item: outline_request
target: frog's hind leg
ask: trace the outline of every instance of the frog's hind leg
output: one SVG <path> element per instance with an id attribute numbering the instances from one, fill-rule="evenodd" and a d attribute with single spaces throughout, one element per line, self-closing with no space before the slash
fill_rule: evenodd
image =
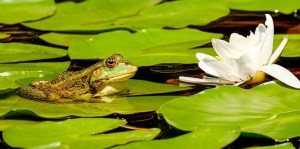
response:
<path id="1" fill-rule="evenodd" d="M 21 87 L 18 92 L 18 95 L 25 98 L 39 100 L 46 100 L 47 97 L 46 96 L 42 91 L 37 89 L 33 87 Z"/>
<path id="2" fill-rule="evenodd" d="M 25 98 L 34 100 L 39 101 L 51 103 L 70 103 L 66 100 L 67 101 L 60 99 L 59 95 L 51 93 L 46 94 L 45 92 L 34 87 L 28 86 L 30 87 L 21 87 L 18 92 L 18 95 Z"/>

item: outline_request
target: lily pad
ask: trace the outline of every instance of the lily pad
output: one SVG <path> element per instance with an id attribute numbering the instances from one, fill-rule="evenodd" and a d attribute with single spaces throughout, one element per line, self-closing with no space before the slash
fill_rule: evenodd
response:
<path id="1" fill-rule="evenodd" d="M 49 47 L 38 45 L 31 44 L 17 43 L 0 43 L 0 52 L 1 50 L 0 59 L 0 63 L 18 62 L 22 61 L 39 60 L 44 59 L 48 59 L 62 57 L 67 55 L 67 51 L 62 49 L 57 48 Z"/>
<path id="2" fill-rule="evenodd" d="M 3 94 L 4 94 L 17 89 L 19 86 L 18 84 L 17 84 L 13 81 L 7 79 L 3 77 L 0 77 L 0 95 Z"/>
<path id="3" fill-rule="evenodd" d="M 222 126 L 218 127 L 204 127 L 192 132 L 174 138 L 161 140 L 146 141 L 140 142 L 131 143 L 127 145 L 114 147 L 117 149 L 137 149 L 144 148 L 142 149 L 164 148 L 170 148 L 174 149 L 191 148 L 212 149 L 219 149 L 224 147 L 232 142 L 236 139 L 237 139 L 240 134 L 240 131 L 238 127 L 227 127 Z"/>
<path id="4" fill-rule="evenodd" d="M 10 119 L 1 119 L 0 122 L 0 131 L 2 131 L 6 129 L 7 128 L 16 126 L 25 125 L 34 125 L 39 123 L 41 122 L 36 121 L 26 120 Z"/>
<path id="5" fill-rule="evenodd" d="M 212 0 L 208 1 L 202 0 L 188 0 L 184 1 L 176 1 L 166 2 L 144 10 L 140 12 L 140 14 L 131 18 L 126 18 L 117 20 L 115 24 L 120 25 L 128 26 L 134 29 L 153 28 L 170 27 L 177 28 L 181 28 L 185 27 L 189 25 L 196 25 L 200 26 L 205 25 L 220 18 L 229 14 L 229 10 L 227 4 L 224 0 Z"/>
<path id="6" fill-rule="evenodd" d="M 114 113 L 127 114 L 132 114 L 142 112 L 156 111 L 161 105 L 177 97 L 175 96 L 147 96 L 125 97 L 111 97 L 112 102 L 108 103 L 86 103 L 64 104 L 55 104 L 36 101 L 31 100 L 20 97 L 16 95 L 13 95 L 8 97 L 3 97 L 0 101 L 0 115 L 2 116 L 25 115 L 37 116 L 47 118 L 58 118 L 70 116 L 90 117 L 95 116 L 106 116 Z"/>
<path id="7" fill-rule="evenodd" d="M 290 138 L 298 137 L 300 134 L 299 128 L 300 118 L 299 113 L 300 115 L 300 109 L 296 111 L 290 112 L 278 114 L 279 115 L 274 115 L 274 117 L 265 121 L 257 122 L 257 124 L 251 126 L 245 127 L 242 130 L 245 132 L 253 132 L 266 135 L 277 140 L 278 141 L 285 141 Z"/>
<path id="8" fill-rule="evenodd" d="M 92 135 L 114 129 L 127 123 L 121 120 L 114 119 L 100 118 L 80 118 L 78 119 L 72 119 L 59 122 L 43 122 L 39 124 L 35 125 L 24 125 L 13 127 L 8 128 L 3 131 L 3 138 L 7 144 L 13 147 L 21 148 L 40 147 L 54 147 L 62 145 L 62 144 L 74 141 L 78 139 L 88 137 Z"/>
<path id="9" fill-rule="evenodd" d="M 295 148 L 292 143 L 288 142 L 287 143 L 277 144 L 279 145 L 267 146 L 254 147 L 246 148 L 248 149 L 295 149 Z"/>
<path id="10" fill-rule="evenodd" d="M 10 36 L 11 35 L 5 34 L 0 33 L 0 39 L 3 39 Z"/>
<path id="11" fill-rule="evenodd" d="M 133 2 L 128 0 L 113 0 L 107 1 L 91 0 L 87 0 L 79 3 L 72 2 L 68 2 L 58 3 L 56 6 L 57 10 L 54 16 L 38 21 L 34 22 L 24 23 L 26 26 L 40 30 L 70 31 L 79 30 L 83 31 L 92 30 L 100 30 L 102 29 L 99 24 L 106 22 L 115 20 L 119 18 L 128 17 L 132 16 L 136 14 L 145 8 L 150 7 L 162 1 L 160 0 L 141 0 Z"/>
<path id="12" fill-rule="evenodd" d="M 71 142 L 64 144 L 60 147 L 57 147 L 62 149 L 69 148 L 78 148 L 87 149 L 85 148 L 93 149 L 106 148 L 131 142 L 150 140 L 151 140 L 159 134 L 160 130 L 156 128 L 152 128 L 154 129 L 149 129 L 137 130 L 122 132 L 105 134 L 95 135 L 87 137 L 83 137 L 75 140 Z"/>
<path id="13" fill-rule="evenodd" d="M 79 39 L 88 39 L 92 37 L 94 35 L 88 34 L 72 34 L 60 33 L 50 32 L 52 33 L 47 33 L 39 36 L 39 38 L 40 38 L 45 41 L 52 44 L 64 46 L 67 46 L 71 45 L 72 42 Z"/>
<path id="14" fill-rule="evenodd" d="M 288 138 L 295 135 L 300 136 L 300 133 L 294 134 L 299 131 L 295 131 L 293 126 L 285 133 L 281 133 L 282 131 L 272 129 L 270 133 L 262 123 L 259 127 L 259 124 L 263 122 L 267 124 L 272 121 L 276 122 L 275 118 L 280 114 L 300 110 L 299 101 L 300 94 L 299 90 L 289 88 L 273 82 L 263 84 L 251 89 L 247 90 L 234 86 L 224 86 L 206 90 L 190 97 L 181 97 L 168 102 L 160 107 L 159 113 L 162 113 L 168 123 L 182 130 L 196 130 L 204 126 L 211 125 L 228 125 L 239 126 L 243 129 L 248 127 L 252 127 L 246 132 L 257 132 L 277 139 Z M 294 121 L 287 118 L 292 126 L 300 120 L 295 119 Z M 275 135 L 269 135 L 271 134 L 277 134 Z"/>
<path id="15" fill-rule="evenodd" d="M 25 78 L 34 78 L 36 82 L 38 79 L 48 79 L 53 77 L 59 74 L 68 69 L 70 62 L 41 62 L 37 63 L 26 63 L 6 64 L 0 64 L 0 76 L 4 78 L 14 82 Z M 4 84 L 4 80 L 0 80 L 0 84 Z M 22 85 L 27 85 L 31 82 L 27 82 L 27 84 L 21 84 Z"/>
<path id="16" fill-rule="evenodd" d="M 26 21 L 30 21 L 39 19 L 52 15 L 55 11 L 55 5 L 54 0 L 7 0 L 4 0 L 0 1 L 0 11 L 1 9 L 0 18 L 0 23 L 7 24 L 14 24 Z"/>
<path id="17" fill-rule="evenodd" d="M 232 9 L 242 10 L 253 11 L 267 11 L 284 13 L 285 14 L 289 14 L 294 12 L 294 10 L 296 10 L 300 8 L 300 1 L 290 0 L 286 0 L 283 4 L 281 0 L 267 0 L 263 1 L 259 0 L 249 0 L 245 1 L 235 0 L 229 0 L 229 7 Z"/>
<path id="18" fill-rule="evenodd" d="M 299 48 L 300 50 L 300 44 L 299 42 L 300 38 L 300 34 L 276 34 L 274 37 L 274 47 L 278 47 L 276 46 L 279 45 L 283 38 L 286 37 L 288 38 L 288 42 L 281 55 L 283 57 L 300 57 L 300 53 Z"/>
<path id="19" fill-rule="evenodd" d="M 65 31 L 85 31 L 108 30 L 124 28 L 129 29 L 134 29 L 138 30 L 146 28 L 159 28 L 167 26 L 170 27 L 184 27 L 190 25 L 204 25 L 229 14 L 229 9 L 224 1 L 225 0 L 212 0 L 208 1 L 202 0 L 178 1 L 164 2 L 160 0 L 141 0 L 133 2 L 129 0 L 97 1 L 99 0 L 89 0 L 79 3 L 66 2 L 57 4 L 57 13 L 53 16 L 36 22 L 24 23 L 24 25 L 33 28 L 40 30 Z"/>
<path id="20" fill-rule="evenodd" d="M 151 65 L 161 63 L 194 63 L 198 61 L 195 57 L 195 53 L 198 51 L 190 49 L 204 44 L 210 42 L 211 38 L 219 38 L 223 36 L 221 34 L 217 34 L 209 33 L 191 29 L 174 30 L 156 29 L 146 29 L 135 33 L 131 33 L 127 31 L 117 31 L 99 34 L 93 37 L 88 40 L 80 40 L 74 41 L 69 48 L 69 56 L 73 59 L 99 59 L 104 58 L 114 53 L 121 53 L 125 59 L 130 61 L 138 65 Z"/>

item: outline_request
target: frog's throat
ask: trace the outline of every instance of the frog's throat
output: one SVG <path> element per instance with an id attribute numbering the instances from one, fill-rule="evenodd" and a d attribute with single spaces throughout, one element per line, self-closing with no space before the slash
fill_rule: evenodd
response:
<path id="1" fill-rule="evenodd" d="M 125 90 L 127 82 L 127 80 L 123 81 L 117 82 L 110 82 L 99 88 L 97 93 L 92 95 L 92 97 L 96 97 L 109 95 L 121 92 Z"/>

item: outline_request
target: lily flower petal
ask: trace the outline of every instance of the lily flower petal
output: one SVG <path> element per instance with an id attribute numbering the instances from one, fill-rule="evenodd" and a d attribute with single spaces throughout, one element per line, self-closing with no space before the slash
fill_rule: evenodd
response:
<path id="1" fill-rule="evenodd" d="M 197 53 L 196 56 L 197 58 L 200 62 L 198 64 L 200 68 L 208 74 L 212 75 L 213 76 L 220 77 L 219 75 L 214 68 L 212 68 L 208 65 L 207 64 L 207 63 L 212 62 L 217 62 L 219 61 L 215 58 L 209 55 L 201 53 Z"/>
<path id="2" fill-rule="evenodd" d="M 201 53 L 197 53 L 196 56 L 199 60 L 200 61 L 198 64 L 200 68 L 208 74 L 213 76 L 218 77 L 222 79 L 232 81 L 239 80 L 241 79 L 241 75 L 238 73 L 237 69 L 239 69 L 238 65 L 236 61 L 228 58 L 226 63 L 215 58 L 211 56 Z"/>
<path id="3" fill-rule="evenodd" d="M 264 72 L 268 74 L 282 82 L 290 86 L 295 88 L 300 89 L 300 81 L 289 71 L 285 68 L 279 65 L 275 64 L 269 64 L 271 65 L 267 65 L 260 68 L 259 70 Z"/>
<path id="4" fill-rule="evenodd" d="M 185 77 L 181 76 L 180 75 L 179 80 L 187 83 L 197 84 L 210 85 L 219 85 L 230 84 L 232 83 L 226 80 L 223 80 L 219 78 L 207 77 L 209 78 L 199 79 L 201 78 Z"/>
<path id="5" fill-rule="evenodd" d="M 260 40 L 263 40 L 261 47 L 261 51 L 262 50 L 259 56 L 261 57 L 260 59 L 262 64 L 267 64 L 269 61 L 272 54 L 273 45 L 274 31 L 273 19 L 272 18 L 269 14 L 266 14 L 266 20 L 265 24 L 267 27 L 264 33 L 263 39 Z"/>
<path id="6" fill-rule="evenodd" d="M 218 55 L 222 58 L 230 57 L 231 58 L 235 58 L 240 56 L 240 54 L 234 51 L 238 51 L 239 50 L 235 50 L 235 49 L 232 45 L 225 41 L 224 40 L 216 39 L 213 38 L 211 42 L 212 42 L 213 47 Z"/>
<path id="7" fill-rule="evenodd" d="M 272 64 L 276 62 L 277 58 L 280 56 L 284 48 L 288 41 L 288 40 L 285 36 L 284 38 L 280 44 L 274 52 L 271 57 L 268 63 L 268 64 Z"/>

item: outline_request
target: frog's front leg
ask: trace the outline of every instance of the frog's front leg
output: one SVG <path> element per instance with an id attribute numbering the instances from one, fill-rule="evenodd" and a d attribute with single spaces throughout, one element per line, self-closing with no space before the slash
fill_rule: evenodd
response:
<path id="1" fill-rule="evenodd" d="M 95 94 L 96 94 L 100 86 L 103 85 L 103 80 L 101 79 L 97 79 L 99 80 L 95 80 L 90 83 L 90 93 Z"/>

